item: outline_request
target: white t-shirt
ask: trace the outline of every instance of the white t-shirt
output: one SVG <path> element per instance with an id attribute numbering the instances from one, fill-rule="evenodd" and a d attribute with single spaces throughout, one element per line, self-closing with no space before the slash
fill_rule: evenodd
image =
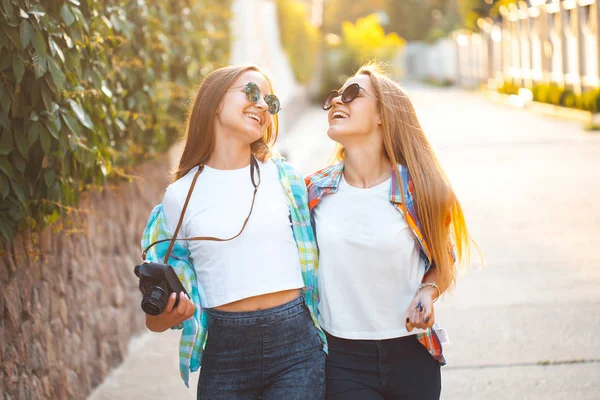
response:
<path id="1" fill-rule="evenodd" d="M 417 291 L 425 272 L 425 262 L 421 259 L 419 246 L 401 213 L 391 204 L 389 198 L 391 179 L 372 188 L 362 189 L 350 186 L 342 176 L 337 193 L 323 197 L 314 213 L 316 230 L 320 253 L 319 262 L 320 322 L 325 330 L 334 336 L 347 339 L 380 340 L 412 335 L 424 331 L 416 329 L 409 333 L 405 327 L 408 307 Z"/>
<path id="2" fill-rule="evenodd" d="M 261 177 L 253 212 L 242 234 L 234 240 L 226 242 L 204 241 L 182 241 L 183 246 L 188 246 L 200 289 L 202 307 L 212 308 L 246 298 L 263 294 L 304 287 L 299 256 L 291 225 L 289 202 L 279 180 L 277 166 L 271 161 L 259 164 Z M 250 176 L 250 166 L 234 170 L 218 170 L 205 166 L 198 178 L 188 205 L 178 238 L 187 238 L 201 236 L 209 236 L 226 239 L 236 235 L 240 230 L 250 210 L 254 189 Z M 174 233 L 193 178 L 197 171 L 197 167 L 168 187 L 163 201 L 163 205 L 167 227 Z"/>

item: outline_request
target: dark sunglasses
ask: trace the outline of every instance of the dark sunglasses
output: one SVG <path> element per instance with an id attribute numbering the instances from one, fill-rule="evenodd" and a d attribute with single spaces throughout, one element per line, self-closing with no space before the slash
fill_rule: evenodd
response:
<path id="1" fill-rule="evenodd" d="M 325 101 L 322 106 L 325 111 L 330 110 L 333 106 L 333 100 L 337 97 L 341 95 L 342 102 L 346 104 L 351 102 L 357 98 L 359 93 L 362 90 L 366 95 L 375 98 L 371 95 L 363 88 L 357 83 L 352 83 L 346 87 L 343 91 L 336 90 L 332 90 L 328 95 Z"/>
<path id="2" fill-rule="evenodd" d="M 252 82 L 248 82 L 247 84 L 239 87 L 228 89 L 231 90 L 243 88 L 247 98 L 251 103 L 256 103 L 260 100 L 261 94 L 259 89 L 257 85 Z M 265 103 L 269 106 L 268 112 L 273 115 L 277 114 L 281 110 L 280 103 L 279 99 L 274 94 L 270 94 L 264 97 Z"/>

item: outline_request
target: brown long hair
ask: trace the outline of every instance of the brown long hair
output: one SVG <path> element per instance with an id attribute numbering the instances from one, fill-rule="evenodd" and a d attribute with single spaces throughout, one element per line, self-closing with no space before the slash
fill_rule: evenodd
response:
<path id="1" fill-rule="evenodd" d="M 185 144 L 179 164 L 175 172 L 175 180 L 179 179 L 195 167 L 206 162 L 214 151 L 215 143 L 215 119 L 216 113 L 228 88 L 244 73 L 248 71 L 256 71 L 262 74 L 267 81 L 271 92 L 273 92 L 273 85 L 268 75 L 256 65 L 235 65 L 217 69 L 208 74 L 203 80 L 196 92 L 187 120 L 185 134 L 182 140 Z M 263 134 L 261 138 L 251 144 L 251 151 L 259 160 L 264 161 L 271 156 L 271 149 L 278 136 L 278 115 L 272 115 L 273 121 Z"/>
<path id="2" fill-rule="evenodd" d="M 436 281 L 442 291 L 454 285 L 456 274 L 456 265 L 449 256 L 450 246 L 454 243 L 457 264 L 468 266 L 470 258 L 470 237 L 461 206 L 420 124 L 411 101 L 399 85 L 385 74 L 380 63 L 372 62 L 361 67 L 355 75 L 368 75 L 372 84 L 382 120 L 382 128 L 384 147 L 387 156 L 394 165 L 402 192 L 404 204 L 404 189 L 397 163 L 406 166 L 413 179 L 415 203 L 424 238 L 427 244 L 433 261 L 437 267 L 438 274 Z M 345 155 L 343 147 L 338 145 L 332 158 L 335 162 L 343 160 Z"/>

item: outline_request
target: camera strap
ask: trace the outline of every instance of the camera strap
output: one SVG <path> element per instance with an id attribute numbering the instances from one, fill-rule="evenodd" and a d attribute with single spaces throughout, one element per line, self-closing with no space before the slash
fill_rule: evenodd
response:
<path id="1" fill-rule="evenodd" d="M 241 235 L 247 224 L 252 213 L 258 188 L 260 184 L 260 169 L 254 156 L 252 154 L 250 162 L 250 171 L 251 179 L 254 189 L 253 198 L 249 212 L 239 232 L 235 236 L 226 239 L 207 236 L 179 239 L 177 237 L 182 224 L 184 215 L 186 210 L 198 177 L 205 167 L 202 163 L 198 168 L 198 170 L 195 174 L 186 198 L 176 229 L 172 238 L 156 241 L 152 243 L 144 249 L 141 257 L 143 261 L 145 261 L 147 252 L 149 249 L 157 244 L 170 241 L 163 263 L 168 265 L 168 260 L 175 242 L 177 240 L 192 241 L 196 240 L 226 242 L 234 239 Z M 258 182 L 255 178 L 255 170 L 258 177 Z"/>

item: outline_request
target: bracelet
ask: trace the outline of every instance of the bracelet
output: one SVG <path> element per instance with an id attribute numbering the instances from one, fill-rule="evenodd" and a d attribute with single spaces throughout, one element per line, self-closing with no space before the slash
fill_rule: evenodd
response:
<path id="1" fill-rule="evenodd" d="M 425 283 L 421 283 L 419 287 L 417 292 L 421 290 L 426 287 L 429 287 L 437 289 L 438 295 L 433 301 L 433 302 L 437 301 L 441 293 L 439 288 L 435 282 L 423 282 Z"/>

